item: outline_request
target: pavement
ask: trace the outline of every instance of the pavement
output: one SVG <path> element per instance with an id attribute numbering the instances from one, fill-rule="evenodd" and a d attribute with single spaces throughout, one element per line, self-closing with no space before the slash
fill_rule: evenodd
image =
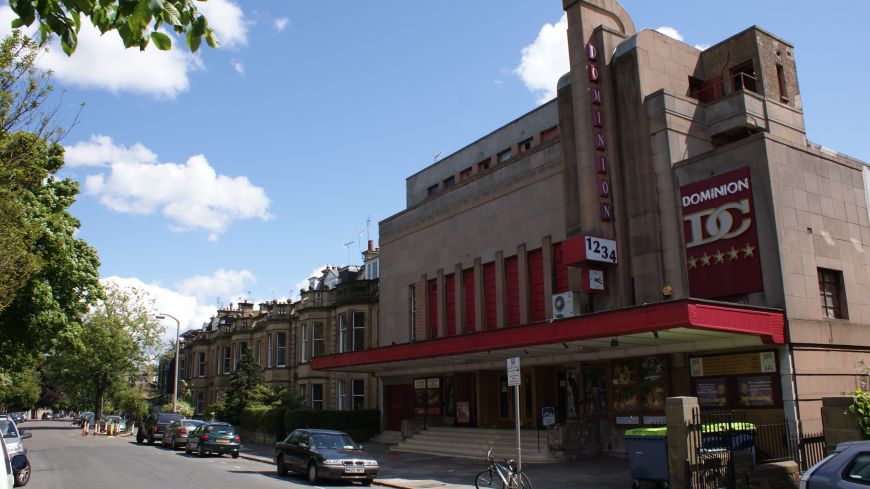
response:
<path id="1" fill-rule="evenodd" d="M 365 451 L 378 460 L 380 466 L 379 477 L 374 484 L 399 489 L 473 489 L 475 476 L 487 468 L 484 460 L 477 461 L 469 459 L 392 451 L 387 443 L 364 442 Z M 632 485 L 628 460 L 622 458 L 602 457 L 588 460 L 524 464 L 523 469 L 535 489 L 575 489 L 581 486 L 585 489 L 629 489 Z M 273 465 L 272 458 L 274 451 L 271 445 L 244 444 L 241 453 L 242 458 Z"/>

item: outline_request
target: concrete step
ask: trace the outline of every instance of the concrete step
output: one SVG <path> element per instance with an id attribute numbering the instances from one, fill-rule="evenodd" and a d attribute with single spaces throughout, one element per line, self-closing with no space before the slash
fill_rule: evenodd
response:
<path id="1" fill-rule="evenodd" d="M 393 431 L 385 430 L 380 433 L 371 439 L 371 441 L 384 444 L 391 445 L 395 445 L 401 443 L 401 431 Z"/>
<path id="2" fill-rule="evenodd" d="M 502 429 L 433 427 L 418 433 L 393 447 L 392 450 L 483 460 L 489 447 L 493 449 L 493 456 L 498 459 L 509 458 L 516 458 L 516 431 Z M 548 450 L 546 433 L 541 431 L 540 446 L 536 430 L 521 430 L 521 444 L 524 462 L 553 462 L 559 460 Z"/>

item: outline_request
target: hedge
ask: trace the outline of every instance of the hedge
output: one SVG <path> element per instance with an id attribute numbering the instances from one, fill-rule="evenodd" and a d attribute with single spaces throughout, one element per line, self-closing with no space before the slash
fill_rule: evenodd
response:
<path id="1" fill-rule="evenodd" d="M 344 411 L 336 411 L 301 409 L 288 410 L 284 412 L 283 425 L 285 435 L 299 428 L 325 429 L 342 431 L 348 433 L 356 442 L 367 441 L 380 431 L 380 411 L 376 409 Z"/>
<path id="2" fill-rule="evenodd" d="M 241 425 L 250 431 L 259 432 L 273 433 L 277 436 L 285 432 L 284 424 L 285 414 L 285 409 L 281 407 L 277 407 L 258 405 L 254 405 L 244 409 L 241 416 Z"/>

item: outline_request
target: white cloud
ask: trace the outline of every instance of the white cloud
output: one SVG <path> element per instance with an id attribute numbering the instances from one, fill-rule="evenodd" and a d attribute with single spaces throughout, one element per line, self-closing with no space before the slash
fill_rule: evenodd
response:
<path id="1" fill-rule="evenodd" d="M 684 39 L 682 35 L 675 28 L 668 26 L 661 26 L 654 30 L 660 33 L 677 40 L 682 42 Z"/>
<path id="2" fill-rule="evenodd" d="M 114 276 L 102 278 L 103 283 L 112 283 L 116 285 L 122 290 L 128 290 L 137 289 L 147 294 L 149 298 L 154 300 L 155 314 L 160 313 L 170 314 L 179 319 L 181 332 L 194 328 L 198 329 L 215 314 L 216 308 L 205 304 L 194 296 L 182 293 L 154 284 L 143 283 L 140 279 Z M 169 318 L 160 322 L 164 328 L 161 333 L 161 337 L 164 343 L 174 341 L 176 332 L 176 323 Z"/>
<path id="3" fill-rule="evenodd" d="M 122 145 L 115 145 L 110 137 L 102 135 L 93 135 L 89 141 L 82 141 L 65 148 L 65 165 L 73 167 L 78 166 L 108 166 L 114 162 L 143 163 L 157 163 L 157 155 L 139 142 L 128 148 Z"/>
<path id="4" fill-rule="evenodd" d="M 287 26 L 290 20 L 286 17 L 282 17 L 274 20 L 274 27 L 279 31 L 283 31 Z"/>
<path id="5" fill-rule="evenodd" d="M 699 50 L 702 51 L 706 50 L 707 49 L 712 45 L 708 44 L 695 44 L 694 47 Z"/>
<path id="6" fill-rule="evenodd" d="M 89 142 L 75 144 L 70 148 L 77 165 L 108 165 L 108 173 L 86 175 L 84 186 L 86 193 L 98 197 L 102 204 L 117 212 L 137 214 L 151 214 L 159 211 L 170 220 L 172 229 L 180 231 L 199 229 L 207 231 L 209 241 L 215 241 L 233 221 L 256 218 L 267 220 L 272 217 L 268 211 L 270 200 L 263 189 L 253 184 L 245 176 L 231 177 L 218 174 L 203 155 L 192 156 L 183 164 L 157 162 L 156 156 L 147 148 L 138 143 L 129 149 L 124 146 L 116 145 L 107 136 L 93 136 Z"/>
<path id="7" fill-rule="evenodd" d="M 247 44 L 247 31 L 248 27 L 242 9 L 235 3 L 231 0 L 210 0 L 196 3 L 197 8 L 205 15 L 208 20 L 208 24 L 215 32 L 221 45 L 227 47 L 243 46 Z"/>
<path id="8" fill-rule="evenodd" d="M 234 69 L 239 75 L 244 76 L 245 74 L 245 68 L 241 61 L 237 60 L 232 60 L 232 64 Z"/>
<path id="9" fill-rule="evenodd" d="M 540 30 L 537 37 L 533 42 L 522 49 L 522 55 L 520 65 L 513 71 L 518 75 L 529 90 L 536 94 L 539 103 L 543 103 L 555 97 L 558 79 L 569 70 L 569 64 L 567 40 L 567 17 L 565 13 L 556 24 L 545 24 Z"/>
<path id="10" fill-rule="evenodd" d="M 224 300 L 231 300 L 240 296 L 247 297 L 245 291 L 248 286 L 256 282 L 256 277 L 249 270 L 230 270 L 220 269 L 209 275 L 200 275 L 189 278 L 176 283 L 176 287 L 181 293 L 194 296 L 201 299 L 207 296 L 213 296 L 220 297 Z"/>

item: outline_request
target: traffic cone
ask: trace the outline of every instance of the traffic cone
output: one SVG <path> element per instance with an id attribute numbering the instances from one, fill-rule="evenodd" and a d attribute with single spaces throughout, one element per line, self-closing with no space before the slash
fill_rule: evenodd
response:
<path id="1" fill-rule="evenodd" d="M 82 425 L 83 429 L 82 430 L 81 436 L 85 437 L 88 436 L 89 426 L 88 422 L 86 421 L 84 421 Z"/>

